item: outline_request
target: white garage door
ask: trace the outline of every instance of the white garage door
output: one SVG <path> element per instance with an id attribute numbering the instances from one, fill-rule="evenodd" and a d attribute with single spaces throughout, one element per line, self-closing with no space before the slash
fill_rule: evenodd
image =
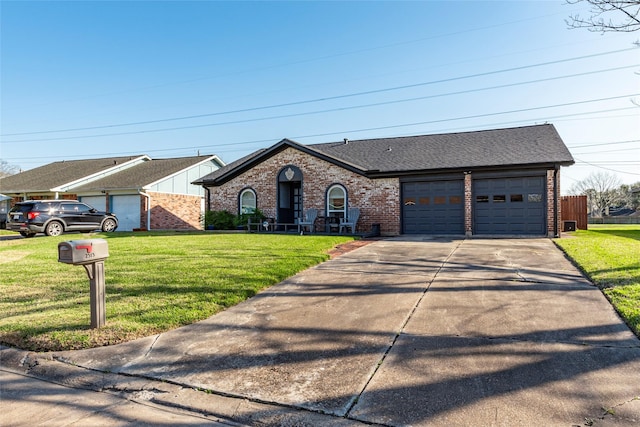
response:
<path id="1" fill-rule="evenodd" d="M 117 216 L 119 224 L 117 230 L 118 231 L 131 231 L 135 228 L 140 228 L 140 195 L 117 195 L 112 197 L 111 206 L 111 211 Z"/>
<path id="2" fill-rule="evenodd" d="M 79 197 L 80 201 L 89 205 L 100 211 L 106 211 L 106 198 L 103 194 L 103 196 L 83 196 Z"/>

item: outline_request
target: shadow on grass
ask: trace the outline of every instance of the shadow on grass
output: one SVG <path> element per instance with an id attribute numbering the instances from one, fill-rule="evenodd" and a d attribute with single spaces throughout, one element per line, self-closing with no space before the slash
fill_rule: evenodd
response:
<path id="1" fill-rule="evenodd" d="M 640 240 L 640 230 L 624 230 L 612 229 L 608 230 L 596 229 L 589 229 L 588 231 L 591 233 L 605 234 L 607 235 L 625 238 L 636 240 Z"/>

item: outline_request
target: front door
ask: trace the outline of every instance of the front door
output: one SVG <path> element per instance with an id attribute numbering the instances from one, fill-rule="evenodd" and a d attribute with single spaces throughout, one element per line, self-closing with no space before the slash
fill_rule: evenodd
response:
<path id="1" fill-rule="evenodd" d="M 298 219 L 302 218 L 302 173 L 296 166 L 287 166 L 278 174 L 278 223 L 296 223 Z"/>

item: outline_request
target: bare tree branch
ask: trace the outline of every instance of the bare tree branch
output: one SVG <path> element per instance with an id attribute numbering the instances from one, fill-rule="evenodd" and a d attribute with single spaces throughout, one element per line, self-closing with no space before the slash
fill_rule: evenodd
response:
<path id="1" fill-rule="evenodd" d="M 618 189 L 622 184 L 618 176 L 607 172 L 598 172 L 591 174 L 583 180 L 575 183 L 570 190 L 570 194 L 578 195 L 582 194 L 587 196 L 588 205 L 593 216 L 607 216 L 609 208 L 619 202 L 620 196 Z"/>
<path id="2" fill-rule="evenodd" d="M 6 161 L 0 159 L 0 178 L 18 173 L 20 169 L 18 166 L 10 164 Z"/>
<path id="3" fill-rule="evenodd" d="M 565 21 L 570 29 L 579 28 L 586 28 L 590 31 L 603 33 L 608 32 L 631 32 L 640 30 L 640 0 L 566 0 L 567 3 L 572 5 L 586 3 L 590 6 L 590 10 L 591 16 L 587 18 L 581 18 L 578 14 L 571 16 Z M 615 21 L 608 16 L 615 15 Z"/>

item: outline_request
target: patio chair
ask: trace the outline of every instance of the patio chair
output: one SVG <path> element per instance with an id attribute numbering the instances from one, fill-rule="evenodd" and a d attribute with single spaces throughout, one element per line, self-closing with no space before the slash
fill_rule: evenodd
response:
<path id="1" fill-rule="evenodd" d="M 318 210 L 314 208 L 309 208 L 306 212 L 302 219 L 298 223 L 298 232 L 301 233 L 305 227 L 309 227 L 309 232 L 312 233 L 316 230 L 314 225 L 318 214 Z"/>
<path id="2" fill-rule="evenodd" d="M 348 214 L 347 218 L 340 218 L 339 234 L 345 231 L 345 233 L 347 228 L 350 228 L 352 233 L 355 233 L 356 225 L 360 215 L 360 208 L 348 208 Z"/>

